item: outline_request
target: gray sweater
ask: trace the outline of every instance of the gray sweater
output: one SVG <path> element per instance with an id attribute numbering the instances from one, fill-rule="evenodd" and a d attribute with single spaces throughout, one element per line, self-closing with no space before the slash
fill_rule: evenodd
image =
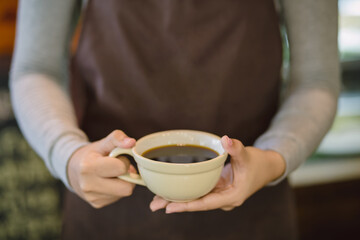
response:
<path id="1" fill-rule="evenodd" d="M 18 13 L 16 43 L 10 78 L 11 98 L 17 120 L 24 135 L 36 152 L 42 157 L 53 176 L 62 180 L 71 191 L 67 177 L 67 163 L 73 153 L 79 148 L 89 143 L 86 134 L 78 128 L 72 104 L 68 94 L 68 79 L 69 47 L 74 28 L 81 13 L 81 2 L 77 0 L 25 0 L 20 2 Z M 274 118 L 269 129 L 255 141 L 255 147 L 274 150 L 280 153 L 286 161 L 286 170 L 283 176 L 269 185 L 274 185 L 285 178 L 290 172 L 294 170 L 312 154 L 331 125 L 335 115 L 340 85 L 340 80 L 337 41 L 337 0 L 319 0 L 283 0 L 281 6 L 284 12 L 288 35 L 290 50 L 290 65 L 289 80 L 284 92 L 284 96 L 280 109 Z"/>

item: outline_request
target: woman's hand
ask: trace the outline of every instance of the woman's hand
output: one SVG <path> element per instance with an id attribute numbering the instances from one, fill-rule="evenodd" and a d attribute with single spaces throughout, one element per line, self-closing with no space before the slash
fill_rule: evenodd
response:
<path id="1" fill-rule="evenodd" d="M 220 208 L 224 210 L 230 210 L 243 204 L 246 199 L 270 182 L 281 176 L 285 170 L 285 162 L 282 156 L 278 153 L 274 151 L 266 151 L 251 147 L 244 147 L 242 143 L 238 140 L 224 136 L 221 140 L 224 149 L 228 152 L 231 157 L 231 163 L 226 165 L 223 170 L 221 178 L 215 188 L 207 195 L 199 199 L 190 202 L 182 203 L 169 202 L 156 195 L 150 205 L 150 209 L 154 211 L 165 208 L 167 213 L 181 212 L 204 211 Z"/>
<path id="2" fill-rule="evenodd" d="M 135 145 L 135 139 L 127 137 L 126 134 L 119 130 L 115 130 L 105 138 L 101 140 L 85 146 L 76 151 L 71 158 L 68 164 L 68 176 L 70 184 L 76 193 L 93 207 L 98 208 L 108 205 L 123 197 L 130 196 L 134 188 L 134 184 L 123 181 L 116 177 L 119 176 L 129 171 L 135 172 L 136 171 L 134 167 L 130 165 L 128 159 L 124 157 L 120 158 L 121 159 L 108 157 L 108 155 L 115 147 L 130 148 Z"/>

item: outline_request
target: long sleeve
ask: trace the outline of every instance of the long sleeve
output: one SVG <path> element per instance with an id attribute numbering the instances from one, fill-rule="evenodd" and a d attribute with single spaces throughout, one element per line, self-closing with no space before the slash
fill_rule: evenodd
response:
<path id="1" fill-rule="evenodd" d="M 81 3 L 75 0 L 24 0 L 19 3 L 15 49 L 10 76 L 10 87 L 12 103 L 17 120 L 24 136 L 33 148 L 45 162 L 47 167 L 54 177 L 61 179 L 68 188 L 70 188 L 67 177 L 66 169 L 68 160 L 74 151 L 88 142 L 86 135 L 78 128 L 73 108 L 67 91 L 69 52 L 70 40 L 80 12 Z"/>
<path id="2" fill-rule="evenodd" d="M 274 185 L 282 180 L 306 160 L 314 151 L 320 143 L 322 139 L 331 126 L 336 113 L 337 101 L 340 89 L 340 72 L 337 41 L 338 23 L 337 0 L 319 0 L 315 1 L 309 0 L 298 1 L 294 0 L 282 0 L 290 48 L 290 66 L 289 83 L 286 89 L 285 97 L 280 109 L 274 118 L 269 129 L 255 142 L 255 146 L 262 149 L 270 149 L 279 152 L 284 158 L 286 162 L 286 170 L 284 175 L 269 185 Z"/>
<path id="3" fill-rule="evenodd" d="M 62 180 L 69 187 L 66 172 L 67 162 L 74 151 L 88 142 L 85 134 L 78 129 L 73 109 L 66 90 L 68 59 L 68 48 L 72 30 L 78 15 L 79 3 L 75 0 L 25 0 L 20 3 L 15 54 L 12 66 L 11 80 L 10 84 L 12 101 L 17 119 L 24 135 L 32 146 L 44 160 L 51 173 Z M 291 83 L 287 89 L 286 98 L 267 132 L 258 139 L 254 146 L 264 149 L 273 149 L 283 155 L 286 161 L 286 173 L 273 184 L 279 182 L 290 172 L 297 168 L 315 149 L 330 126 L 334 117 L 339 89 L 339 67 L 337 49 L 337 2 L 322 0 L 317 1 L 307 0 L 302 1 L 284 0 L 284 9 L 288 28 L 291 56 L 291 70 L 290 77 Z"/>

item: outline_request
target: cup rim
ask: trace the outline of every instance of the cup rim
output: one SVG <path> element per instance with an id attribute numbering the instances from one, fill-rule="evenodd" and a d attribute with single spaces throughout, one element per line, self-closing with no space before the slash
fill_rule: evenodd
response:
<path id="1" fill-rule="evenodd" d="M 194 133 L 206 135 L 218 140 L 222 139 L 220 137 L 214 134 L 207 132 L 196 130 L 174 129 L 176 130 L 171 130 L 163 131 L 152 133 L 141 138 L 137 142 L 134 148 L 132 149 L 135 156 L 135 160 L 140 168 L 143 167 L 158 172 L 163 172 L 175 174 L 191 174 L 196 173 L 205 172 L 223 165 L 226 159 L 228 154 L 225 150 L 216 157 L 212 159 L 206 161 L 194 163 L 173 163 L 161 162 L 146 158 L 139 154 L 136 147 L 144 141 L 157 135 L 160 135 L 166 133 L 182 132 L 187 133 Z M 209 147 L 214 150 L 216 149 Z"/>

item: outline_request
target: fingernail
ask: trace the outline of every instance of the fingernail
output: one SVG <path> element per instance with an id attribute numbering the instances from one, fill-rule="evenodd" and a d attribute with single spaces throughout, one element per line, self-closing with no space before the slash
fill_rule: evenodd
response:
<path id="1" fill-rule="evenodd" d="M 166 208 L 165 212 L 166 214 L 170 214 L 174 212 L 171 210 L 172 209 Z"/>
<path id="2" fill-rule="evenodd" d="M 170 204 L 166 207 L 165 212 L 166 214 L 170 214 L 175 212 L 176 210 L 176 208 L 173 208 L 175 207 Z"/>
<path id="3" fill-rule="evenodd" d="M 226 135 L 225 134 L 225 139 L 228 145 L 231 146 L 233 145 L 233 141 Z"/>
<path id="4" fill-rule="evenodd" d="M 158 210 L 156 207 L 155 205 L 154 207 L 154 203 L 151 203 L 150 205 L 150 209 L 153 213 L 154 212 Z"/>
<path id="5" fill-rule="evenodd" d="M 169 204 L 168 206 L 167 204 L 166 211 L 165 209 L 166 214 L 177 213 L 177 212 L 181 212 L 183 211 L 183 207 L 175 204 L 173 205 L 174 204 Z"/>
<path id="6" fill-rule="evenodd" d="M 129 174 L 130 173 L 137 174 L 137 171 L 133 165 L 130 165 L 128 169 Z"/>
<path id="7" fill-rule="evenodd" d="M 123 143 L 125 144 L 129 144 L 132 140 L 133 142 L 133 138 L 131 138 L 127 137 L 123 139 Z"/>

